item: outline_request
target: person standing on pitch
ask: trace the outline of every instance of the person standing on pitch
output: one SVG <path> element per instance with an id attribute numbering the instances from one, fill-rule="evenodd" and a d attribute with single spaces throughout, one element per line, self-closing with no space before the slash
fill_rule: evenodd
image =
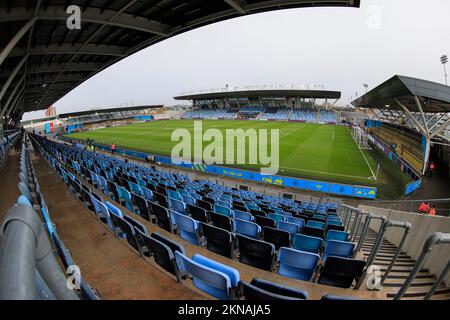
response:
<path id="1" fill-rule="evenodd" d="M 114 154 L 115 154 L 115 151 L 116 147 L 114 143 L 112 143 L 111 146 L 111 153 Z"/>

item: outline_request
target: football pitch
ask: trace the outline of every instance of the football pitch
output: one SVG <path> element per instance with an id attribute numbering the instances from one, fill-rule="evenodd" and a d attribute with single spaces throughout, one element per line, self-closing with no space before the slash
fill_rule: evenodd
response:
<path id="1" fill-rule="evenodd" d="M 374 179 L 378 164 L 366 150 L 360 150 L 352 138 L 348 127 L 342 126 L 284 122 L 221 120 L 202 120 L 203 131 L 212 128 L 217 129 L 224 133 L 226 129 L 279 129 L 279 175 L 322 180 L 343 183 L 373 186 L 379 184 Z M 114 142 L 117 147 L 167 156 L 171 156 L 172 149 L 179 141 L 171 141 L 172 132 L 177 129 L 187 129 L 191 134 L 193 149 L 195 144 L 194 137 L 194 120 L 168 120 L 136 124 L 125 126 L 108 128 L 71 134 L 69 137 L 82 140 L 95 139 L 96 143 L 109 145 Z M 257 170 L 261 165 L 246 164 L 242 165 L 230 165 L 244 169 Z M 246 156 L 248 160 L 248 140 L 247 142 Z M 203 142 L 203 148 L 210 143 Z"/>

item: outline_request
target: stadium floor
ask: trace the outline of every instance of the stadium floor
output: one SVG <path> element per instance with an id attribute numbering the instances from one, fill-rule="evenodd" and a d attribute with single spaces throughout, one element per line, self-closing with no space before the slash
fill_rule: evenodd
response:
<path id="1" fill-rule="evenodd" d="M 279 129 L 279 154 L 280 168 L 278 175 L 358 185 L 375 186 L 388 185 L 387 177 L 381 172 L 376 180 L 372 179 L 376 173 L 378 163 L 367 150 L 360 150 L 352 138 L 349 129 L 344 126 L 311 124 L 286 122 L 252 121 L 224 120 L 202 120 L 203 131 L 212 128 L 219 129 L 223 134 L 226 129 L 236 129 L 240 128 L 245 130 L 257 127 L 259 129 Z M 113 127 L 71 134 L 70 138 L 85 140 L 89 138 L 94 139 L 97 143 L 109 145 L 114 142 L 117 147 L 156 154 L 170 156 L 172 149 L 179 141 L 171 141 L 171 134 L 176 129 L 186 129 L 191 133 L 192 149 L 194 148 L 193 120 L 171 120 L 169 121 L 157 121 L 118 127 Z M 246 164 L 232 166 L 244 169 L 257 170 L 262 166 Z M 248 161 L 248 146 L 245 153 Z M 204 142 L 203 147 L 210 143 Z"/>

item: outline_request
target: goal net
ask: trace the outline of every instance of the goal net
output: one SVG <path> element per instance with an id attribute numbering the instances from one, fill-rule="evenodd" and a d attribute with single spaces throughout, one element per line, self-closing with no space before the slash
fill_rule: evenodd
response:
<path id="1" fill-rule="evenodd" d="M 369 150 L 371 150 L 371 148 L 368 142 L 368 136 L 366 132 L 361 128 L 358 126 L 354 126 L 353 125 L 351 135 L 352 133 L 352 137 L 357 145 L 360 149 Z"/>

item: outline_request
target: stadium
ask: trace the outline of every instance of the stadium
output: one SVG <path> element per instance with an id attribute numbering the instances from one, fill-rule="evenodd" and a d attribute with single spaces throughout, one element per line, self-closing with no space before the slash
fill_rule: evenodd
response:
<path id="1" fill-rule="evenodd" d="M 319 7 L 361 10 L 361 0 L 319 1 L 160 1 L 71 1 L 81 8 L 85 28 L 66 30 L 66 5 L 54 0 L 0 3 L 1 48 L 0 53 L 0 139 L 0 300 L 222 300 L 245 301 L 316 300 L 328 301 L 365 300 L 450 300 L 450 86 L 414 76 L 393 75 L 342 106 L 343 90 L 322 85 L 242 85 L 172 94 L 176 106 L 151 101 L 147 104 L 56 113 L 53 104 L 92 77 L 141 50 L 194 29 L 238 17 L 288 9 L 313 10 Z M 46 116 L 25 120 L 24 114 L 47 109 Z"/>

